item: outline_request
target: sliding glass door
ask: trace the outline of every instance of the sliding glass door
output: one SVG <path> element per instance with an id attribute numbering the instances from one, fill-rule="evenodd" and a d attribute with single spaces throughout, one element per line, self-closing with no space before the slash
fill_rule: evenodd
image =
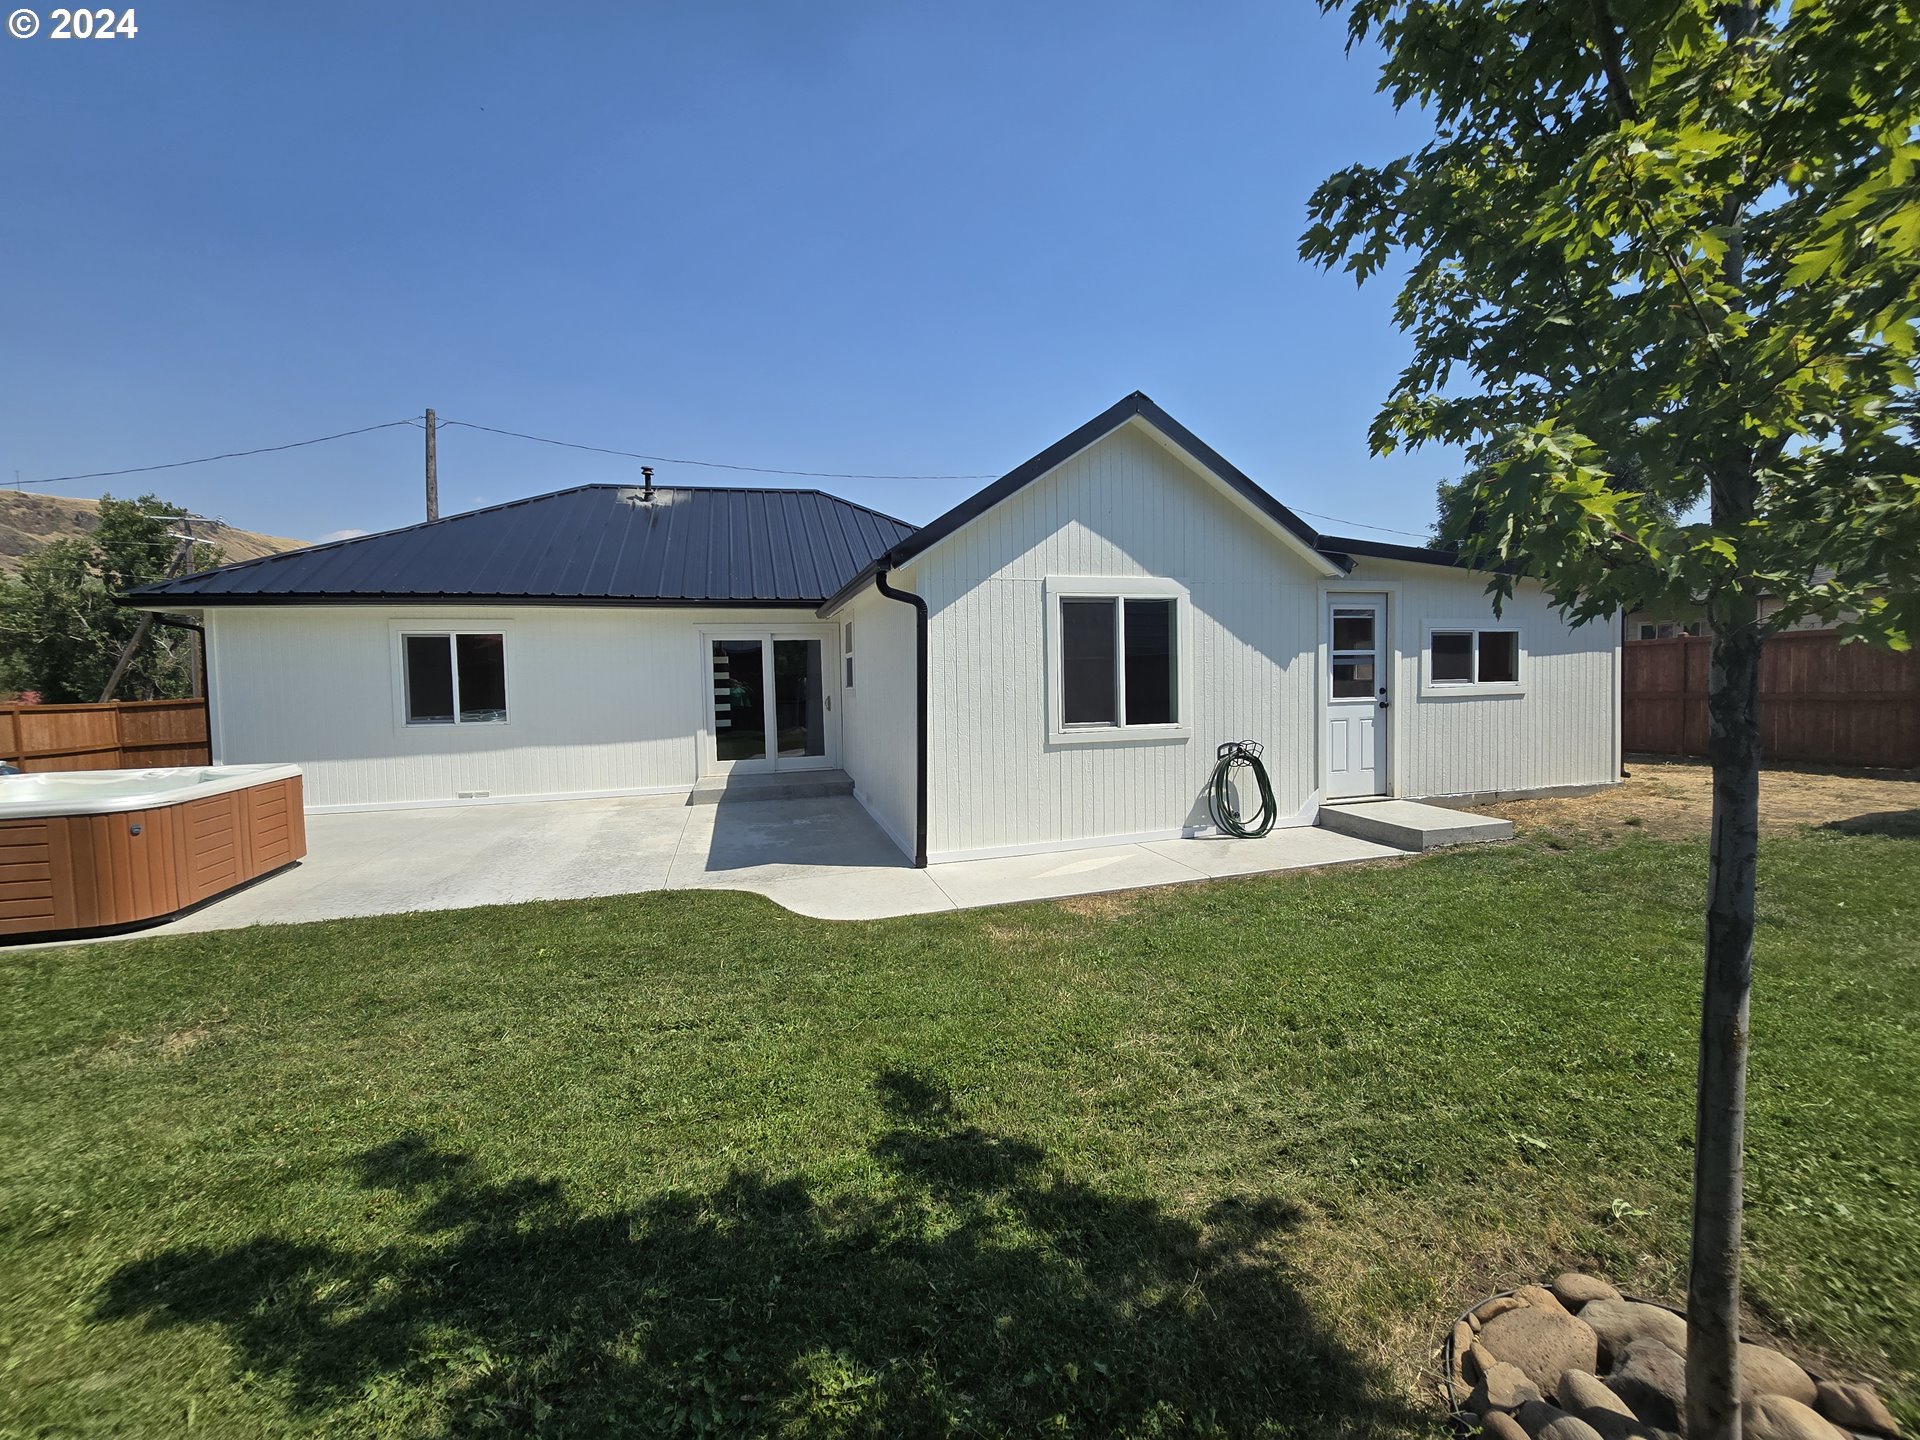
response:
<path id="1" fill-rule="evenodd" d="M 711 680 L 707 766 L 713 771 L 826 769 L 834 765 L 834 669 L 824 663 L 829 636 L 765 633 L 707 634 L 704 639 Z"/>

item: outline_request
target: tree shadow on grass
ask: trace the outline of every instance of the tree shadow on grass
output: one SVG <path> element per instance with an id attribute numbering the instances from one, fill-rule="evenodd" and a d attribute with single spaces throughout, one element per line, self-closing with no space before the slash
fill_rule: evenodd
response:
<path id="1" fill-rule="evenodd" d="M 1824 830 L 1853 835 L 1874 835 L 1898 838 L 1920 839 L 1920 808 L 1897 811 L 1872 812 L 1828 822 L 1819 827 Z"/>
<path id="2" fill-rule="evenodd" d="M 416 1207 L 409 1235 L 380 1249 L 266 1237 L 224 1250 L 185 1245 L 124 1267 L 101 1287 L 96 1319 L 222 1328 L 241 1370 L 283 1377 L 294 1410 L 342 1421 L 451 1434 L 1352 1434 L 1420 1425 L 1383 1380 L 1326 1334 L 1287 1277 L 1286 1238 L 1298 1216 L 1278 1200 L 1222 1201 L 1194 1225 L 1143 1199 L 1106 1194 L 1056 1173 L 1038 1147 L 967 1125 L 937 1082 L 892 1070 L 875 1081 L 890 1126 L 871 1148 L 877 1172 L 860 1193 L 817 1198 L 800 1179 L 738 1173 L 707 1194 L 667 1194 L 626 1212 L 585 1213 L 550 1180 L 489 1181 L 467 1157 L 410 1134 L 355 1157 L 354 1182 Z"/>

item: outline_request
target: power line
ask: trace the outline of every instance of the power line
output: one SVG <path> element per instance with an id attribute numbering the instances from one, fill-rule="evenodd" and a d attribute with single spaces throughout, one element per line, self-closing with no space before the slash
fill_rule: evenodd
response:
<path id="1" fill-rule="evenodd" d="M 413 424 L 411 418 L 374 425 L 295 442 L 224 453 L 193 459 L 100 472 L 90 472 L 16 481 L 18 486 L 51 484 L 152 472 L 305 447 L 380 430 Z"/>
<path id="2" fill-rule="evenodd" d="M 1290 506 L 1296 513 L 1356 528 L 1409 537 L 1430 543 L 1432 535 L 1420 532 L 1413 532 L 1365 523 Z"/>
<path id="3" fill-rule="evenodd" d="M 549 445 L 663 464 L 680 465 L 742 472 L 810 478 L 885 481 L 975 481 L 998 479 L 994 474 L 875 474 L 817 471 L 758 466 L 644 454 L 533 435 L 454 419 L 441 419 L 438 423 L 442 430 L 457 426 Z"/>
<path id="4" fill-rule="evenodd" d="M 978 474 L 912 475 L 908 474 L 855 474 L 787 469 L 678 458 L 632 452 L 526 434 L 454 419 L 441 419 L 438 423 L 441 430 L 458 426 L 540 443 L 662 464 L 675 464 L 756 473 L 814 478 L 892 481 L 976 481 L 999 479 L 998 475 Z M 1426 541 L 1431 538 L 1426 534 L 1370 524 L 1299 509 L 1302 514 L 1344 525 Z"/>
<path id="5" fill-rule="evenodd" d="M 557 439 L 454 419 L 439 420 L 441 430 L 455 426 L 530 442 L 654 463 L 803 478 L 886 481 L 972 482 L 1001 478 L 993 474 L 887 474 L 819 471 L 760 466 L 648 454 Z M 15 481 L 15 488 L 140 474 L 296 449 L 391 428 L 405 427 L 424 428 L 420 417 L 411 417 L 284 444 L 222 453 L 206 457 L 99 472 L 88 472 Z M 1366 523 L 1294 507 L 1300 514 L 1346 526 L 1430 542 L 1430 535 Z"/>

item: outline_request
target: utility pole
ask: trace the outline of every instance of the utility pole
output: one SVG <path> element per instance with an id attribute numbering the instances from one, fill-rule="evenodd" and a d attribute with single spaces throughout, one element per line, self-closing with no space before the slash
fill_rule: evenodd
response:
<path id="1" fill-rule="evenodd" d="M 435 411 L 429 407 L 425 412 L 425 478 L 426 518 L 430 521 L 437 520 L 439 516 L 437 470 L 436 421 Z"/>
<path id="2" fill-rule="evenodd" d="M 204 660 L 201 644 L 201 631 L 196 629 L 188 631 L 189 696 L 197 699 L 203 697 L 202 679 Z M 183 542 L 185 561 L 185 573 L 191 573 L 195 567 L 195 544 L 192 528 L 193 517 L 190 512 L 182 516 Z"/>

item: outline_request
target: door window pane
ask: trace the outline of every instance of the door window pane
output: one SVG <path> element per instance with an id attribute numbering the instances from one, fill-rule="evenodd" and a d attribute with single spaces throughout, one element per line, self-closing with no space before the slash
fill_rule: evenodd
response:
<path id="1" fill-rule="evenodd" d="M 1370 657 L 1359 658 L 1337 657 L 1332 661 L 1332 694 L 1334 698 L 1372 698 L 1375 693 L 1375 661 Z"/>
<path id="2" fill-rule="evenodd" d="M 1174 637 L 1173 630 L 1174 601 L 1157 599 L 1127 599 L 1124 608 L 1125 632 L 1126 725 L 1172 724 L 1177 720 Z"/>
<path id="3" fill-rule="evenodd" d="M 1375 616 L 1372 610 L 1352 610 L 1334 609 L 1332 647 L 1336 652 L 1371 651 L 1375 649 Z"/>
<path id="4" fill-rule="evenodd" d="M 1518 633 L 1514 631 L 1482 631 L 1479 635 L 1478 679 L 1482 683 L 1516 683 L 1518 678 Z"/>
<path id="5" fill-rule="evenodd" d="M 754 640 L 721 640 L 711 642 L 714 701 L 714 721 L 717 759 L 722 762 L 764 759 L 766 752 L 761 642 Z"/>
<path id="6" fill-rule="evenodd" d="M 826 753 L 825 692 L 821 641 L 814 640 L 779 639 L 773 640 L 777 753 L 781 758 L 822 756 Z"/>
<path id="7" fill-rule="evenodd" d="M 1062 599 L 1061 608 L 1062 677 L 1063 683 L 1062 714 L 1065 724 L 1118 724 L 1117 691 L 1115 601 L 1111 599 Z"/>
<path id="8" fill-rule="evenodd" d="M 1334 699 L 1375 698 L 1377 687 L 1377 611 L 1371 607 L 1335 607 L 1332 612 L 1330 657 L 1331 695 Z"/>
<path id="9" fill-rule="evenodd" d="M 404 656 L 408 724 L 452 724 L 455 720 L 452 660 L 449 636 L 444 635 L 404 636 Z"/>
<path id="10" fill-rule="evenodd" d="M 462 723 L 505 721 L 507 714 L 503 635 L 495 634 L 459 634 L 453 638 L 458 672 L 459 718 Z"/>

